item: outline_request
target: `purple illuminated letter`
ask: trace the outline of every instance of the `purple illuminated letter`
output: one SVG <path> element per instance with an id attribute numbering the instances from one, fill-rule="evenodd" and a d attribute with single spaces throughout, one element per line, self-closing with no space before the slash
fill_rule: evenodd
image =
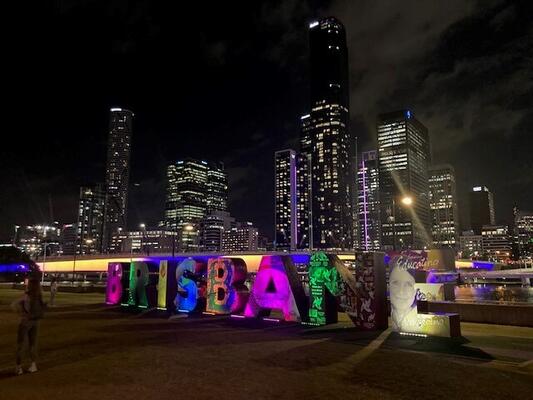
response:
<path id="1" fill-rule="evenodd" d="M 290 258 L 285 256 L 264 256 L 261 261 L 253 286 L 251 290 L 250 298 L 246 306 L 245 313 L 245 317 L 259 317 L 269 315 L 272 309 L 276 309 L 282 311 L 285 321 L 301 321 L 300 315 L 308 315 L 306 309 L 304 314 L 298 308 L 305 308 L 304 302 L 305 300 L 302 286 L 293 279 L 295 270 Z"/>

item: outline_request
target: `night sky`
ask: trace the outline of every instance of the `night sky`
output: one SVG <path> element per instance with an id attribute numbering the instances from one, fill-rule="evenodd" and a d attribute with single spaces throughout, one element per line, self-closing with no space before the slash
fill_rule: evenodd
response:
<path id="1" fill-rule="evenodd" d="M 316 17 L 335 15 L 346 25 L 349 47 L 352 127 L 362 149 L 369 149 L 375 139 L 375 117 L 379 113 L 408 107 L 429 128 L 434 163 L 448 162 L 456 168 L 462 224 L 467 226 L 467 191 L 474 185 L 485 184 L 494 192 L 497 222 L 510 222 L 513 205 L 533 211 L 533 7 L 530 1 L 343 1 L 321 2 L 196 1 L 188 7 L 184 1 L 54 1 L 51 8 L 20 10 L 3 53 L 9 71 L 4 76 L 8 89 L 0 158 L 0 243 L 10 240 L 14 225 L 58 220 L 63 223 L 75 222 L 79 186 L 104 181 L 109 107 L 124 107 L 136 112 L 133 137 L 129 224 L 134 229 L 141 221 L 153 227 L 163 216 L 166 165 L 177 158 L 188 157 L 224 161 L 230 176 L 230 210 L 239 220 L 251 220 L 259 226 L 261 233 L 273 236 L 273 151 L 298 145 L 300 116 L 309 110 L 307 24 Z"/>

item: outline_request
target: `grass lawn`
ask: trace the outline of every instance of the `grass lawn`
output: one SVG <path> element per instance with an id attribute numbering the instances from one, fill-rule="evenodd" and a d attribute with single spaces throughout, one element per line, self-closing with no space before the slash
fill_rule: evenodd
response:
<path id="1" fill-rule="evenodd" d="M 452 345 L 448 343 L 399 338 L 385 333 L 358 333 L 351 329 L 338 329 L 332 332 L 305 329 L 301 326 L 271 323 L 255 324 L 223 317 L 183 318 L 171 320 L 151 314 L 136 314 L 104 306 L 102 294 L 58 293 L 57 306 L 50 310 L 41 324 L 39 373 L 13 376 L 17 316 L 9 310 L 9 303 L 22 292 L 9 289 L 0 289 L 0 400 L 45 399 L 89 399 L 94 400 L 130 398 L 139 399 L 265 399 L 269 398 L 342 399 L 380 399 L 397 398 L 422 399 L 529 399 L 533 390 L 533 329 L 473 324 L 461 324 L 468 343 Z"/>

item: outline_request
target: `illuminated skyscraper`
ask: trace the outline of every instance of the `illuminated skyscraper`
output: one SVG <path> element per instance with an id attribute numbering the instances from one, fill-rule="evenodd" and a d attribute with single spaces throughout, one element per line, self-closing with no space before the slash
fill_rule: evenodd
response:
<path id="1" fill-rule="evenodd" d="M 227 211 L 227 177 L 222 164 L 210 164 L 205 161 L 191 159 L 179 160 L 167 168 L 167 189 L 165 213 L 165 225 L 167 229 L 178 233 L 177 251 L 197 251 L 200 245 L 199 235 L 200 223 L 210 211 Z"/>
<path id="2" fill-rule="evenodd" d="M 474 232 L 479 235 L 481 233 L 483 225 L 495 225 L 495 216 L 493 195 L 486 186 L 475 186 L 469 194 L 470 206 L 470 217 L 471 227 Z"/>
<path id="3" fill-rule="evenodd" d="M 312 195 L 311 190 L 312 186 L 311 177 L 311 128 L 310 124 L 311 120 L 310 115 L 301 116 L 302 130 L 300 141 L 300 153 L 296 154 L 297 160 L 297 243 L 297 249 L 309 249 L 312 242 L 312 216 L 311 201 Z"/>
<path id="4" fill-rule="evenodd" d="M 323 249 L 351 249 L 354 245 L 354 240 L 352 206 L 353 202 L 352 192 L 355 179 L 355 167 L 353 163 L 355 151 L 355 141 L 349 133 L 349 102 L 348 63 L 345 28 L 336 18 L 330 17 L 309 24 L 310 50 L 310 65 L 311 111 L 309 116 L 302 119 L 302 155 L 310 155 L 311 167 L 311 193 L 312 247 Z"/>
<path id="5" fill-rule="evenodd" d="M 533 212 L 519 211 L 515 210 L 514 228 L 514 232 L 516 239 L 518 249 L 518 255 L 520 259 L 524 260 L 533 258 Z"/>
<path id="6" fill-rule="evenodd" d="M 380 213 L 379 190 L 379 173 L 378 156 L 377 151 L 373 151 L 363 152 L 360 159 L 357 174 L 358 212 L 358 240 L 357 247 L 366 251 L 377 250 L 381 250 L 381 226 Z"/>
<path id="7" fill-rule="evenodd" d="M 119 228 L 126 229 L 127 221 L 127 206 L 128 190 L 130 170 L 130 159 L 132 128 L 134 114 L 128 110 L 120 108 L 112 108 L 110 111 L 110 118 L 106 174 L 106 220 L 104 234 L 104 249 L 106 252 L 109 248 L 113 234 L 117 232 Z"/>
<path id="8" fill-rule="evenodd" d="M 296 151 L 288 149 L 275 152 L 275 245 L 277 249 L 292 250 L 296 250 L 297 240 L 297 200 L 296 196 L 297 192 L 297 183 L 296 168 L 297 164 Z"/>
<path id="9" fill-rule="evenodd" d="M 407 248 L 422 249 L 431 244 L 430 214 L 428 196 L 428 165 L 430 161 L 429 139 L 427 130 L 408 110 L 379 115 L 377 124 L 378 144 L 381 216 L 382 228 L 382 244 L 385 249 L 403 249 Z"/>
<path id="10" fill-rule="evenodd" d="M 228 180 L 227 173 L 225 172 L 223 163 L 219 162 L 220 163 L 212 163 L 208 164 L 207 175 L 207 209 L 208 213 L 216 211 L 228 211 Z"/>
<path id="11" fill-rule="evenodd" d="M 92 187 L 81 187 L 78 211 L 78 220 L 76 225 L 77 229 L 77 237 L 76 246 L 78 254 L 96 254 L 102 252 L 104 227 L 106 195 L 104 185 L 99 184 Z"/>
<path id="12" fill-rule="evenodd" d="M 456 191 L 456 184 L 454 168 L 450 165 L 439 165 L 437 166 L 432 166 L 428 169 L 429 181 L 429 198 L 431 213 L 432 233 L 433 245 L 437 247 L 455 247 L 458 243 L 459 232 L 458 213 Z"/>
<path id="13" fill-rule="evenodd" d="M 222 247 L 222 238 L 225 231 L 227 231 L 236 226 L 235 218 L 231 217 L 230 212 L 214 210 L 208 213 L 200 222 L 200 251 L 221 251 Z"/>

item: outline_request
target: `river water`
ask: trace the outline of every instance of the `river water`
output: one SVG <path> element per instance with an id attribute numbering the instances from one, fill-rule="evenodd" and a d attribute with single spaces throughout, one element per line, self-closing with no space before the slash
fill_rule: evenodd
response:
<path id="1" fill-rule="evenodd" d="M 481 302 L 491 302 L 500 303 L 504 302 L 521 303 L 525 303 L 533 306 L 533 287 L 529 287 L 517 285 L 480 284 L 468 284 L 456 286 L 455 291 L 456 301 Z"/>

